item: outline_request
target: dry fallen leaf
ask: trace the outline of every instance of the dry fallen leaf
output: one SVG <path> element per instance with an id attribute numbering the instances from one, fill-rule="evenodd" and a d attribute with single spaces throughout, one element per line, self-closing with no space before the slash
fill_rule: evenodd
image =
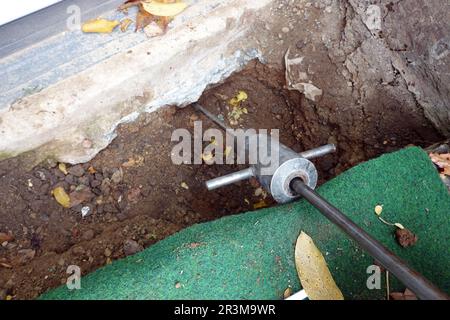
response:
<path id="1" fill-rule="evenodd" d="M 302 231 L 299 237 L 298 237 L 295 249 L 295 261 L 298 274 L 303 288 L 311 300 L 343 300 L 344 298 L 340 290 L 337 286 L 328 268 L 324 257 L 308 235 Z"/>
<path id="2" fill-rule="evenodd" d="M 142 2 L 142 4 L 145 10 L 151 14 L 156 16 L 167 17 L 172 17 L 177 15 L 186 9 L 188 5 L 187 4 L 183 2 L 167 3 L 156 1 L 152 1 L 150 2 Z"/>
<path id="3" fill-rule="evenodd" d="M 442 174 L 449 176 L 450 176 L 450 153 L 442 154 L 440 154 L 430 153 L 429 156 L 433 163 L 437 166 L 442 170 Z"/>
<path id="4" fill-rule="evenodd" d="M 82 31 L 86 33 L 111 33 L 118 24 L 119 26 L 119 21 L 115 20 L 109 20 L 101 18 L 97 18 L 99 19 L 93 19 L 86 22 L 82 25 Z"/>
<path id="5" fill-rule="evenodd" d="M 67 168 L 65 164 L 63 163 L 59 163 L 58 165 L 58 169 L 63 173 L 66 175 L 68 174 Z"/>
<path id="6" fill-rule="evenodd" d="M 184 182 L 182 182 L 181 185 L 181 187 L 187 190 L 189 189 L 189 186 Z"/>
<path id="7" fill-rule="evenodd" d="M 238 91 L 238 94 L 237 92 L 236 96 L 229 100 L 229 104 L 231 107 L 235 107 L 239 106 L 241 102 L 246 101 L 248 98 L 248 96 L 246 92 L 241 90 L 242 91 Z"/>
<path id="8" fill-rule="evenodd" d="M 69 208 L 70 206 L 70 201 L 71 201 L 69 196 L 66 192 L 62 187 L 58 187 L 53 190 L 53 195 L 58 203 L 62 206 L 66 208 Z"/>
<path id="9" fill-rule="evenodd" d="M 288 287 L 284 292 L 283 294 L 283 298 L 286 299 L 290 297 L 291 295 L 292 297 L 292 288 Z"/>
<path id="10" fill-rule="evenodd" d="M 268 207 L 268 205 L 265 200 L 261 200 L 258 202 L 253 204 L 253 208 L 256 209 L 258 209 Z"/>
<path id="11" fill-rule="evenodd" d="M 403 229 L 399 228 L 398 228 L 395 233 L 396 239 L 399 244 L 404 248 L 415 245 L 418 239 L 417 235 L 416 235 L 409 230 L 404 228 Z"/>
<path id="12" fill-rule="evenodd" d="M 247 108 L 241 106 L 241 103 L 247 100 L 248 96 L 246 92 L 241 90 L 236 95 L 236 96 L 229 100 L 228 104 L 231 109 L 231 110 L 228 114 L 228 119 L 231 125 L 236 125 L 238 124 L 240 119 L 243 114 L 247 114 L 248 112 Z"/>

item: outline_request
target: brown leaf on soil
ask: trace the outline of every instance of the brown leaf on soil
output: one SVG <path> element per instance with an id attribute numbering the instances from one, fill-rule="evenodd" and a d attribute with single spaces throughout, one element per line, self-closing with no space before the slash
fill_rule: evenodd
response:
<path id="1" fill-rule="evenodd" d="M 403 247 L 414 246 L 418 239 L 418 237 L 409 230 L 405 228 L 403 229 L 397 228 L 395 232 L 396 239 L 399 244 Z"/>

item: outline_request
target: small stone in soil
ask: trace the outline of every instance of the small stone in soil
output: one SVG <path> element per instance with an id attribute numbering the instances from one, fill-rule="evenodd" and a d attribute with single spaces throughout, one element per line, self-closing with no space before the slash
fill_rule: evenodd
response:
<path id="1" fill-rule="evenodd" d="M 70 174 L 64 177 L 66 178 L 64 179 L 67 183 L 72 184 L 70 185 L 76 184 L 74 177 L 75 178 L 73 175 Z"/>
<path id="2" fill-rule="evenodd" d="M 115 182 L 113 183 L 117 184 L 121 182 L 123 178 L 123 172 L 121 168 L 119 169 L 117 169 L 113 174 L 111 178 L 112 182 Z"/>
<path id="3" fill-rule="evenodd" d="M 73 254 L 78 255 L 83 255 L 85 252 L 84 248 L 80 246 L 74 246 L 72 250 Z"/>
<path id="4" fill-rule="evenodd" d="M 77 165 L 70 167 L 68 170 L 69 174 L 71 174 L 77 177 L 82 177 L 85 172 L 82 165 Z"/>
<path id="5" fill-rule="evenodd" d="M 400 229 L 398 228 L 395 233 L 396 239 L 399 244 L 403 247 L 414 246 L 418 239 L 418 237 L 409 230 L 407 229 Z"/>
<path id="6" fill-rule="evenodd" d="M 104 252 L 104 254 L 106 257 L 110 257 L 112 253 L 112 251 L 108 248 L 106 248 Z"/>
<path id="7" fill-rule="evenodd" d="M 98 214 L 102 214 L 104 211 L 104 205 L 101 204 L 97 206 L 97 212 Z"/>
<path id="8" fill-rule="evenodd" d="M 132 255 L 143 250 L 143 247 L 135 241 L 130 239 L 125 241 L 123 246 L 124 252 L 125 255 L 127 256 Z"/>
<path id="9" fill-rule="evenodd" d="M 91 183 L 91 187 L 94 188 L 101 186 L 102 182 L 98 180 L 93 180 Z"/>
<path id="10" fill-rule="evenodd" d="M 82 240 L 87 241 L 92 240 L 94 238 L 95 234 L 93 230 L 89 229 L 90 230 L 85 231 L 82 236 Z"/>
<path id="11" fill-rule="evenodd" d="M 84 206 L 83 208 L 82 206 L 81 213 L 81 214 L 83 218 L 91 214 L 92 212 L 92 208 L 89 206 Z"/>
<path id="12" fill-rule="evenodd" d="M 105 212 L 112 213 L 118 213 L 119 211 L 113 204 L 109 204 L 109 203 L 105 205 L 104 210 Z"/>
<path id="13" fill-rule="evenodd" d="M 79 178 L 78 181 L 81 184 L 88 186 L 89 184 L 89 178 L 85 176 L 83 176 Z"/>
<path id="14" fill-rule="evenodd" d="M 19 264 L 23 265 L 29 262 L 35 257 L 36 251 L 31 249 L 23 249 L 18 251 L 19 256 L 17 261 L 18 261 Z"/>

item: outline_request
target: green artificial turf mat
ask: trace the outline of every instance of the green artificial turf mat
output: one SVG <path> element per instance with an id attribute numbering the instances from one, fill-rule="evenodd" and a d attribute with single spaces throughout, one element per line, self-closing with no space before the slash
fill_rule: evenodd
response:
<path id="1" fill-rule="evenodd" d="M 303 200 L 291 204 L 223 218 L 212 222 L 195 225 L 171 236 L 135 255 L 112 263 L 82 278 L 81 283 L 82 289 L 69 291 L 64 285 L 43 295 L 41 299 L 280 299 L 288 285 L 297 291 L 301 289 L 294 262 L 294 248 L 297 237 L 302 230 L 309 234 L 323 254 L 336 281 L 346 299 L 379 299 L 385 297 L 385 282 L 383 276 L 381 290 L 367 290 L 367 267 L 373 264 L 373 259 L 362 251 L 358 246 L 307 202 Z M 406 261 L 444 291 L 450 293 L 450 196 L 425 152 L 414 147 L 386 155 L 353 168 L 319 188 L 318 192 L 345 213 L 359 225 Z M 393 236 L 394 228 L 380 222 L 374 213 L 374 208 L 378 203 L 383 205 L 383 216 L 386 220 L 400 223 L 418 235 L 418 241 L 415 246 L 407 248 L 400 247 Z M 391 290 L 403 290 L 403 286 L 391 276 Z"/>

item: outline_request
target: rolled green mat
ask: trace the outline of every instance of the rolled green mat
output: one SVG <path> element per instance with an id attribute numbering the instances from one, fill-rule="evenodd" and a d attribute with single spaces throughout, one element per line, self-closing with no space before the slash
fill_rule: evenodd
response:
<path id="1" fill-rule="evenodd" d="M 302 230 L 309 234 L 323 254 L 336 282 L 346 299 L 380 299 L 386 296 L 386 281 L 382 275 L 380 289 L 369 290 L 366 284 L 369 276 L 374 272 L 367 273 L 367 268 L 374 263 L 373 259 L 362 251 L 359 247 L 306 201 L 301 200 L 294 203 L 227 217 L 214 221 L 192 226 L 165 239 L 137 254 L 114 262 L 82 278 L 80 290 L 70 290 L 64 285 L 43 295 L 39 299 L 281 299 L 286 288 L 291 287 L 294 292 L 301 289 L 294 262 L 294 248 L 296 239 Z M 412 147 L 374 159 L 351 169 L 319 188 L 318 192 L 350 217 L 355 222 L 443 290 L 450 294 L 450 197 L 426 153 L 419 148 Z M 395 227 L 383 224 L 374 213 L 374 207 L 378 204 L 383 205 L 382 217 L 389 221 L 400 223 L 418 236 L 418 241 L 413 247 L 403 248 L 396 242 L 394 235 Z M 403 285 L 391 276 L 390 286 L 392 291 L 404 289 Z"/>

